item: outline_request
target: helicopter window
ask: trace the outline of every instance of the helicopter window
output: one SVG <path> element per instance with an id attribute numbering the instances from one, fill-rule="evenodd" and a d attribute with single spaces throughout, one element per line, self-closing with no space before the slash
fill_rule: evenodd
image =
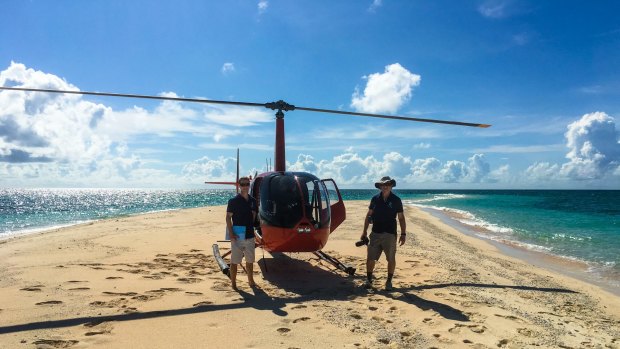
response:
<path id="1" fill-rule="evenodd" d="M 322 225 L 324 225 L 329 224 L 330 216 L 330 209 L 327 191 L 324 184 L 321 182 L 316 181 L 317 185 L 320 189 L 321 209 L 321 220 L 320 220 Z"/>
<path id="2" fill-rule="evenodd" d="M 317 227 L 324 226 L 329 224 L 330 214 L 326 189 L 322 183 L 314 178 L 303 176 L 298 176 L 298 180 L 302 187 L 306 208 L 306 217 L 310 220 L 313 225 L 317 225 Z"/>
<path id="3" fill-rule="evenodd" d="M 325 180 L 323 183 L 325 184 L 327 192 L 330 205 L 332 206 L 336 204 L 340 201 L 337 190 L 332 180 Z"/>
<path id="4" fill-rule="evenodd" d="M 318 193 L 315 189 L 316 183 L 310 180 L 305 183 L 307 191 L 307 196 L 304 198 L 306 203 L 306 215 L 310 220 L 314 224 L 318 223 L 319 217 L 320 203 L 318 199 Z M 303 181 L 303 176 L 299 181 Z"/>
<path id="5" fill-rule="evenodd" d="M 294 176 L 278 174 L 274 174 L 264 178 L 260 186 L 260 203 L 259 210 L 261 219 L 272 225 L 282 227 L 290 228 L 297 224 L 303 215 L 301 195 Z"/>

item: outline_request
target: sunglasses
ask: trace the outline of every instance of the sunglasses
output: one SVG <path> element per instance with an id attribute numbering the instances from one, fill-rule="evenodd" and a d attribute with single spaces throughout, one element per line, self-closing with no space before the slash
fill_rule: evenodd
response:
<path id="1" fill-rule="evenodd" d="M 246 187 L 250 185 L 250 183 L 240 183 L 239 186 L 244 187 Z"/>

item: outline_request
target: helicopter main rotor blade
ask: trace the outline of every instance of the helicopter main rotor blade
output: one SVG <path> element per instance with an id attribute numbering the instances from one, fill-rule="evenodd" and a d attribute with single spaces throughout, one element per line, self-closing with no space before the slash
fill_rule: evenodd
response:
<path id="1" fill-rule="evenodd" d="M 157 96 L 132 94 L 127 94 L 100 92 L 61 90 L 32 88 L 14 87 L 6 87 L 0 86 L 0 90 L 5 90 L 29 92 L 37 92 L 56 93 L 86 95 L 131 98 L 188 102 L 247 106 L 268 108 L 273 110 L 277 109 L 286 111 L 299 110 L 314 112 L 360 116 L 421 122 L 447 124 L 454 125 L 486 128 L 492 126 L 488 124 L 473 123 L 433 119 L 408 117 L 366 113 L 353 112 L 334 110 L 302 107 L 298 107 L 288 104 L 283 101 L 268 103 L 239 102 L 193 98 Z"/>
<path id="2" fill-rule="evenodd" d="M 337 114 L 351 115 L 356 116 L 363 116 L 381 118 L 402 120 L 432 123 L 448 124 L 453 125 L 476 127 L 487 128 L 492 125 L 487 124 L 473 123 L 454 121 L 442 120 L 434 119 L 418 118 L 398 116 L 377 114 L 365 113 L 353 112 L 334 110 L 312 108 L 300 107 L 295 107 L 296 110 L 302 110 L 307 111 L 328 113 Z"/>
<path id="3" fill-rule="evenodd" d="M 113 97 L 136 98 L 143 99 L 164 100 L 188 102 L 203 103 L 220 104 L 235 105 L 248 106 L 265 107 L 264 103 L 237 102 L 194 98 L 172 97 L 146 95 L 113 93 L 101 92 L 77 91 L 65 90 L 58 90 L 46 89 L 32 88 L 4 87 L 0 86 L 0 90 L 6 90 L 30 92 L 42 92 L 53 93 L 74 94 L 83 95 L 104 96 Z"/>

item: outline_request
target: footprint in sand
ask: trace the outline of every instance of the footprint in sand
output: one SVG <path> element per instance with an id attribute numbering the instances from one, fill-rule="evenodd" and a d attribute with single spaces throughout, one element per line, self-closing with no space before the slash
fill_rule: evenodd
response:
<path id="1" fill-rule="evenodd" d="M 105 295 L 122 296 L 135 296 L 138 294 L 135 292 L 128 292 L 124 293 L 114 292 L 104 291 L 106 292 L 101 292 Z"/>
<path id="2" fill-rule="evenodd" d="M 495 316 L 500 317 L 511 320 L 521 323 L 525 323 L 525 321 L 515 316 L 511 315 L 506 315 L 494 314 Z M 540 312 L 538 313 L 543 313 L 541 312 Z M 556 315 L 554 314 L 553 314 L 551 315 Z"/>
<path id="3" fill-rule="evenodd" d="M 532 337 L 535 335 L 534 331 L 531 330 L 526 328 L 518 328 L 517 331 L 518 333 L 527 337 Z"/>
<path id="4" fill-rule="evenodd" d="M 131 298 L 132 299 L 142 301 L 148 301 L 156 298 L 160 298 L 162 296 L 160 295 L 138 295 Z"/>
<path id="5" fill-rule="evenodd" d="M 509 342 L 507 339 L 503 339 L 501 340 L 500 340 L 498 344 L 496 345 L 501 348 L 506 347 Z"/>
<path id="6" fill-rule="evenodd" d="M 84 324 L 83 326 L 89 328 L 97 326 L 106 322 L 101 320 L 95 320 L 97 321 L 92 321 Z"/>
<path id="7" fill-rule="evenodd" d="M 133 313 L 138 312 L 138 309 L 134 307 L 129 307 L 124 310 L 124 313 Z"/>
<path id="8" fill-rule="evenodd" d="M 292 309 L 300 309 L 307 308 L 307 306 L 303 305 L 297 305 L 291 308 Z"/>
<path id="9" fill-rule="evenodd" d="M 43 286 L 38 285 L 36 286 L 34 286 L 26 287 L 19 290 L 26 291 L 41 291 L 41 288 L 39 288 Z"/>
<path id="10" fill-rule="evenodd" d="M 293 323 L 297 323 L 298 322 L 310 320 L 310 317 L 303 317 L 293 320 Z"/>
<path id="11" fill-rule="evenodd" d="M 471 331 L 479 334 L 484 333 L 487 328 L 485 326 L 477 325 L 470 325 L 468 326 Z"/>
<path id="12" fill-rule="evenodd" d="M 211 301 L 203 301 L 195 304 L 192 305 L 195 307 L 211 305 L 214 303 Z"/>
<path id="13" fill-rule="evenodd" d="M 48 301 L 36 303 L 35 305 L 54 305 L 61 304 L 64 302 L 60 301 L 52 300 L 53 301 Z"/>
<path id="14" fill-rule="evenodd" d="M 157 280 L 162 279 L 165 277 L 157 274 L 153 274 L 155 275 L 151 275 L 143 276 L 143 278 L 152 279 Z"/>
<path id="15" fill-rule="evenodd" d="M 76 344 L 80 342 L 76 340 L 57 340 L 45 339 L 41 339 L 39 340 L 35 341 L 32 343 L 38 346 L 39 345 L 43 345 L 50 346 L 54 348 L 68 348 L 75 345 Z"/>
<path id="16" fill-rule="evenodd" d="M 185 293 L 189 295 L 196 296 L 203 295 L 203 293 L 201 292 L 192 292 L 186 291 Z"/>
<path id="17" fill-rule="evenodd" d="M 88 304 L 90 305 L 90 306 L 102 308 L 113 308 L 114 306 L 114 305 L 107 302 L 99 301 L 95 301 Z"/>
<path id="18" fill-rule="evenodd" d="M 199 278 L 195 278 L 189 277 L 191 278 L 178 278 L 177 281 L 184 283 L 197 283 L 203 281 L 203 280 Z"/>
<path id="19" fill-rule="evenodd" d="M 83 335 L 86 336 L 91 336 L 103 334 L 106 334 L 106 332 L 102 331 L 93 331 L 91 332 L 87 332 Z"/>
<path id="20" fill-rule="evenodd" d="M 465 327 L 465 325 L 459 324 L 455 324 L 455 327 L 452 328 L 447 331 L 454 334 L 457 334 L 461 332 L 461 328 L 464 327 Z"/>
<path id="21" fill-rule="evenodd" d="M 282 334 L 287 333 L 291 331 L 291 329 L 282 327 L 283 328 L 278 328 L 277 331 Z"/>
<path id="22" fill-rule="evenodd" d="M 90 288 L 88 287 L 80 287 L 76 288 L 72 288 L 68 289 L 70 291 L 77 291 L 90 290 Z"/>
<path id="23" fill-rule="evenodd" d="M 213 287 L 212 285 L 211 290 L 218 291 L 226 291 L 230 290 L 231 285 L 227 282 L 214 282 Z"/>
<path id="24" fill-rule="evenodd" d="M 106 277 L 106 280 L 112 280 L 119 279 L 123 279 L 123 277 L 117 276 L 109 276 L 111 277 Z"/>

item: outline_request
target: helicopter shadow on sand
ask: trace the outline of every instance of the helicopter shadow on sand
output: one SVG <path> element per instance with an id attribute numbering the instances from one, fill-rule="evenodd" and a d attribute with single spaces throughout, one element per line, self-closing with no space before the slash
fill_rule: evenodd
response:
<path id="1" fill-rule="evenodd" d="M 344 276 L 336 270 L 326 270 L 307 261 L 289 257 L 283 254 L 276 254 L 273 259 L 260 260 L 259 264 L 263 273 L 263 278 L 280 291 L 281 298 L 271 298 L 273 306 L 285 306 L 289 304 L 320 300 L 337 301 L 349 301 L 374 295 L 382 295 L 388 298 L 414 305 L 423 310 L 432 310 L 447 319 L 458 321 L 469 321 L 469 317 L 460 310 L 443 303 L 427 300 L 415 294 L 418 288 L 400 288 L 390 292 L 379 289 L 366 290 L 361 285 L 366 276 Z M 272 309 L 275 314 L 277 309 Z"/>

